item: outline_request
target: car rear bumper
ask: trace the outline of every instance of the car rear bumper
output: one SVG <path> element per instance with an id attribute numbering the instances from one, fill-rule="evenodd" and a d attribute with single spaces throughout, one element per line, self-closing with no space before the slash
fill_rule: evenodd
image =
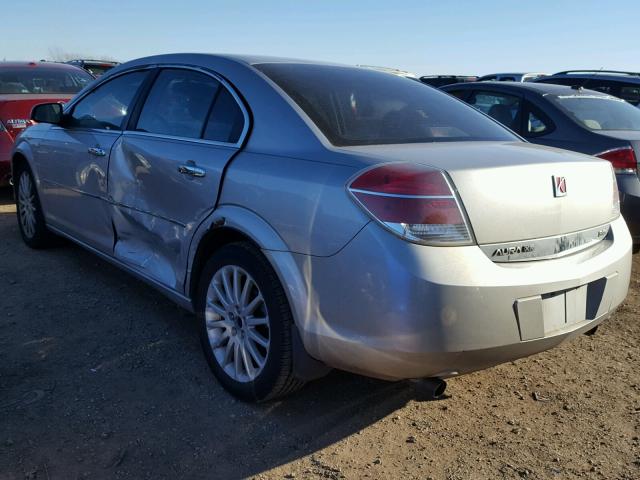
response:
<path id="1" fill-rule="evenodd" d="M 298 327 L 306 349 L 314 357 L 334 367 L 384 379 L 448 377 L 484 368 L 546 350 L 573 336 L 592 328 L 605 319 L 627 294 L 631 267 L 631 239 L 624 221 L 621 217 L 612 224 L 610 237 L 584 251 L 558 259 L 506 264 L 493 263 L 477 246 L 459 247 L 428 247 L 404 242 L 370 222 L 340 253 L 330 257 L 295 256 L 299 271 L 309 291 L 304 305 L 293 305 Z"/>
<path id="2" fill-rule="evenodd" d="M 634 244 L 640 244 L 640 196 L 635 196 L 626 194 L 621 196 L 621 213 L 624 218 L 625 219 L 633 239 Z"/>
<path id="3" fill-rule="evenodd" d="M 640 244 L 640 178 L 636 175 L 625 174 L 623 175 L 617 175 L 617 179 L 620 192 L 621 210 L 622 215 L 626 221 L 633 239 L 634 244 Z"/>
<path id="4" fill-rule="evenodd" d="M 7 186 L 11 177 L 11 152 L 13 145 L 13 141 L 8 133 L 0 131 L 0 187 Z"/>

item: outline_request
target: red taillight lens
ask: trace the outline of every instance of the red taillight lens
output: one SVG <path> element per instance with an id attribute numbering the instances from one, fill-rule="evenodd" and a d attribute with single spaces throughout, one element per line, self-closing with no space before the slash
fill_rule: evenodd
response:
<path id="1" fill-rule="evenodd" d="M 596 156 L 610 161 L 616 173 L 635 173 L 637 169 L 637 160 L 633 148 L 629 147 L 623 147 L 606 151 L 596 155 Z"/>
<path id="2" fill-rule="evenodd" d="M 362 207 L 378 221 L 401 237 L 411 241 L 428 244 L 470 244 L 472 239 L 469 227 L 463 214 L 458 200 L 446 177 L 442 171 L 421 165 L 400 163 L 402 164 L 388 164 L 365 171 L 350 183 L 348 190 Z"/>

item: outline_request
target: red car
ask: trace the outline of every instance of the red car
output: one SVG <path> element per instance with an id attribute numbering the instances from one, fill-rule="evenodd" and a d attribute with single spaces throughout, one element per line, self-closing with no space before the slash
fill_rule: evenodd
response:
<path id="1" fill-rule="evenodd" d="M 42 62 L 0 62 L 0 187 L 8 185 L 11 173 L 10 164 L 11 152 L 16 136 L 33 123 L 30 119 L 32 108 L 37 104 L 51 102 L 67 102 L 71 97 L 94 79 L 90 74 L 78 67 L 66 64 Z"/>

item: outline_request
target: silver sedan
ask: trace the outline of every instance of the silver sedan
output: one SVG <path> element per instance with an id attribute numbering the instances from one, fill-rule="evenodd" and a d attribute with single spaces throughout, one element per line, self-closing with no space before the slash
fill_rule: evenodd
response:
<path id="1" fill-rule="evenodd" d="M 626 297 L 630 277 L 631 237 L 620 213 L 615 177 L 608 162 L 575 153 L 530 145 L 472 107 L 418 82 L 369 69 L 278 58 L 177 54 L 139 59 L 114 68 L 65 105 L 43 104 L 33 110 L 34 125 L 17 138 L 12 159 L 20 231 L 29 247 L 46 247 L 56 235 L 66 237 L 144 280 L 198 316 L 205 355 L 215 376 L 229 391 L 243 399 L 263 401 L 286 394 L 335 367 L 383 379 L 445 379 L 545 350 L 574 335 L 594 330 Z M 441 393 L 443 382 L 434 381 L 434 393 Z"/>

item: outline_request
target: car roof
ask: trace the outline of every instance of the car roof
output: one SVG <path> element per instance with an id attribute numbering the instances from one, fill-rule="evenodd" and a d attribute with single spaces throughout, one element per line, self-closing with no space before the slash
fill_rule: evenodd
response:
<path id="1" fill-rule="evenodd" d="M 449 85 L 442 87 L 442 90 L 472 89 L 481 89 L 483 86 L 498 87 L 502 90 L 515 92 L 530 91 L 541 95 L 548 94 L 566 94 L 572 92 L 575 94 L 577 90 L 571 86 L 545 83 L 527 82 L 509 82 L 492 81 L 488 82 L 472 82 Z M 611 95 L 596 91 L 585 89 L 581 91 L 601 96 L 609 96 Z"/>
<path id="2" fill-rule="evenodd" d="M 480 76 L 482 77 L 499 76 L 516 76 L 537 75 L 547 75 L 546 73 L 540 72 L 501 72 L 497 73 L 492 73 Z"/>
<path id="3" fill-rule="evenodd" d="M 79 67 L 69 64 L 63 63 L 42 61 L 38 62 L 32 61 L 33 62 L 6 61 L 0 61 L 0 68 L 14 68 L 27 67 L 36 68 L 45 67 L 49 69 L 78 69 Z"/>
<path id="4" fill-rule="evenodd" d="M 120 64 L 120 62 L 109 60 L 103 60 L 83 59 L 74 59 L 64 63 L 71 63 L 69 64 L 78 63 L 83 63 L 87 64 L 89 63 L 93 64 L 116 65 Z"/>
<path id="5" fill-rule="evenodd" d="M 425 78 L 429 79 L 436 78 L 478 78 L 478 76 L 476 75 L 470 75 L 450 74 L 451 75 L 443 74 L 439 75 L 434 74 L 430 75 L 424 75 L 419 78 Z"/>
<path id="6" fill-rule="evenodd" d="M 564 71 L 555 73 L 549 76 L 545 77 L 546 82 L 554 78 L 571 78 L 601 80 L 629 83 L 636 83 L 640 84 L 640 73 L 619 71 L 608 71 L 600 70 L 596 71 L 586 70 L 572 70 L 568 71 Z"/>

